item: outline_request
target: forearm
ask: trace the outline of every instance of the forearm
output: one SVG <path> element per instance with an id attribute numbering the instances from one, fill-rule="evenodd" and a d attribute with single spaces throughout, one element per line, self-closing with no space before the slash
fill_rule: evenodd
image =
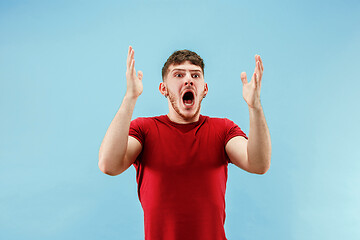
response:
<path id="1" fill-rule="evenodd" d="M 133 112 L 137 98 L 131 97 L 126 95 L 119 109 L 111 123 L 106 133 L 101 145 L 99 152 L 99 166 L 102 171 L 109 174 L 116 172 L 121 171 L 123 164 L 127 148 L 130 124 Z"/>
<path id="2" fill-rule="evenodd" d="M 248 144 L 247 148 L 249 165 L 254 171 L 253 172 L 263 174 L 269 169 L 271 160 L 271 140 L 269 130 L 265 118 L 263 110 L 261 104 L 258 108 L 253 108 L 249 107 L 250 127 L 249 133 Z"/>

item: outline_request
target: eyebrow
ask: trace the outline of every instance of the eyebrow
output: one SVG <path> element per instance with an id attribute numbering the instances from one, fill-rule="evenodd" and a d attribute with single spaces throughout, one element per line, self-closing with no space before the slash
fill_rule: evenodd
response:
<path id="1" fill-rule="evenodd" d="M 171 71 L 171 72 L 176 71 L 180 71 L 178 70 L 182 71 L 186 71 L 187 69 L 176 68 Z M 188 70 L 191 72 L 198 72 L 202 73 L 202 71 L 200 70 Z"/>

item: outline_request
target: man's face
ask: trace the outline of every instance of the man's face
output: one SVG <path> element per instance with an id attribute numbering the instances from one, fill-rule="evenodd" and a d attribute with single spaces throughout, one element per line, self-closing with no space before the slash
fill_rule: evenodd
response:
<path id="1" fill-rule="evenodd" d="M 208 89 L 207 85 L 204 81 L 203 73 L 201 67 L 194 65 L 190 61 L 186 61 L 178 65 L 170 65 L 167 74 L 164 78 L 164 82 L 159 85 L 160 92 L 164 95 L 168 97 L 169 103 L 171 104 L 171 108 L 169 104 L 169 114 L 176 117 L 189 122 L 196 120 L 200 113 L 201 103 L 202 100 L 207 93 Z"/>

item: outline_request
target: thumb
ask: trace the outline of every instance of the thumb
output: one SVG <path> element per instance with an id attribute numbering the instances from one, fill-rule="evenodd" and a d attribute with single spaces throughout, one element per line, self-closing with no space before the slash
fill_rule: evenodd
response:
<path id="1" fill-rule="evenodd" d="M 246 84 L 247 83 L 247 79 L 246 72 L 242 72 L 241 75 L 241 80 L 243 84 Z"/>
<path id="2" fill-rule="evenodd" d="M 142 81 L 143 75 L 142 71 L 138 71 L 138 77 L 140 81 L 141 79 Z"/>

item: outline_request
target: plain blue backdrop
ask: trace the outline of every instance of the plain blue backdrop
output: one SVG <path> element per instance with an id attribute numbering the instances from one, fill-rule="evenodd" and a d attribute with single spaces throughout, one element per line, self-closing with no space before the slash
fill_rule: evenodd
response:
<path id="1" fill-rule="evenodd" d="M 103 239 L 144 239 L 143 213 L 138 197 L 134 166 L 119 176 L 111 177 L 100 172 L 97 165 L 99 148 L 105 133 L 120 105 L 126 89 L 125 71 L 128 46 L 132 45 L 135 49 L 136 69 L 144 72 L 144 91 L 137 104 L 133 117 L 161 115 L 168 112 L 167 102 L 158 91 L 162 65 L 174 50 L 189 49 L 197 52 L 205 60 L 205 79 L 209 86 L 209 93 L 202 106 L 202 114 L 228 118 L 234 121 L 248 134 L 249 128 L 249 115 L 247 105 L 243 99 L 240 72 L 245 71 L 251 76 L 255 66 L 254 54 L 260 54 L 264 63 L 264 72 L 261 97 L 272 140 L 272 166 L 264 176 L 252 175 L 230 164 L 226 198 L 226 219 L 225 228 L 228 239 L 264 240 L 360 239 L 360 152 L 359 148 L 360 122 L 359 104 L 360 6 L 359 1 L 183 1 L 158 0 L 154 1 L 11 1 L 1 0 L 0 5 L 0 97 L 1 101 L 0 140 L 0 239 Z"/>

